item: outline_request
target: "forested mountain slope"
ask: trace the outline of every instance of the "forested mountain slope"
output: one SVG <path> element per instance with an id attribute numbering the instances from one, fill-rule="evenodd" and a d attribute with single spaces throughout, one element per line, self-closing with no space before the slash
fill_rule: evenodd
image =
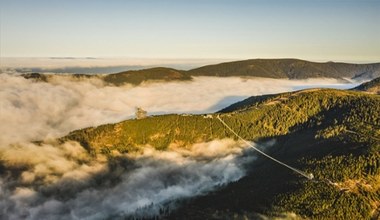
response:
<path id="1" fill-rule="evenodd" d="M 111 157 L 119 152 L 126 153 L 140 150 L 145 145 L 150 145 L 163 151 L 169 147 L 182 148 L 194 143 L 229 137 L 237 139 L 233 134 L 224 127 L 216 117 L 217 114 L 229 125 L 245 139 L 263 143 L 269 140 L 276 140 L 275 144 L 266 150 L 270 154 L 301 170 L 314 174 L 315 178 L 313 182 L 261 157 L 250 165 L 249 175 L 210 194 L 182 201 L 180 208 L 160 217 L 179 219 L 222 219 L 226 217 L 259 218 L 258 213 L 271 216 L 280 215 L 284 213 L 294 213 L 298 216 L 321 219 L 375 219 L 379 217 L 380 185 L 380 115 L 380 96 L 360 92 L 328 89 L 312 89 L 269 96 L 261 98 L 256 97 L 249 99 L 243 104 L 215 114 L 205 115 L 173 115 L 155 116 L 137 120 L 129 120 L 118 123 L 74 131 L 60 141 L 73 140 L 80 142 L 91 154 L 105 154 Z"/>
<path id="2" fill-rule="evenodd" d="M 363 124 L 366 120 L 378 120 L 371 124 L 378 122 L 379 97 L 358 92 L 327 89 L 313 89 L 275 95 L 260 103 L 255 103 L 242 109 L 220 115 L 233 129 L 238 130 L 243 137 L 252 140 L 256 140 L 281 135 L 285 135 L 306 123 L 316 123 L 329 116 L 328 120 L 323 125 L 334 123 L 344 127 L 343 132 L 348 128 L 353 129 Z M 201 142 L 218 138 L 223 138 L 231 135 L 216 118 L 215 115 L 176 115 L 153 116 L 143 119 L 126 121 L 72 132 L 65 138 L 79 140 L 84 143 L 88 143 L 92 150 L 103 149 L 109 145 L 112 149 L 125 150 L 136 150 L 140 145 L 149 144 L 163 149 L 172 143 L 182 146 L 196 142 Z M 347 122 L 356 119 L 351 123 Z"/>

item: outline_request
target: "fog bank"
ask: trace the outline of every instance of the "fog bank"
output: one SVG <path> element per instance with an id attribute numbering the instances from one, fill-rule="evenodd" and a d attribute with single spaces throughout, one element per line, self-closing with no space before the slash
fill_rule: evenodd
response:
<path id="1" fill-rule="evenodd" d="M 143 108 L 150 114 L 185 113 L 204 113 L 215 112 L 229 105 L 253 95 L 284 92 L 303 88 L 322 87 L 341 88 L 353 86 L 353 84 L 346 84 L 334 79 L 319 79 L 297 80 L 254 78 L 244 79 L 237 77 L 220 78 L 214 77 L 195 77 L 192 82 L 146 83 L 136 87 L 130 86 L 118 87 L 106 86 L 99 80 L 95 79 L 78 81 L 67 77 L 60 77 L 54 78 L 48 83 L 31 81 L 19 76 L 7 74 L 0 74 L 0 131 L 0 143 L 11 143 L 25 140 L 30 141 L 63 136 L 73 130 L 108 123 L 113 123 L 133 117 L 137 106 Z"/>
<path id="2" fill-rule="evenodd" d="M 336 87 L 340 88 L 352 86 L 333 79 L 290 80 L 230 77 L 226 78 L 204 77 L 196 77 L 191 82 L 144 83 L 138 86 L 127 85 L 120 87 L 107 86 L 97 79 L 78 80 L 69 76 L 65 77 L 52 77 L 48 83 L 28 80 L 16 74 L 0 74 L 0 219 L 122 219 L 126 216 L 154 216 L 172 206 L 176 200 L 202 194 L 245 176 L 245 165 L 254 159 L 251 152 L 244 144 L 227 139 L 195 144 L 187 149 L 169 149 L 165 151 L 156 151 L 153 146 L 142 146 L 142 152 L 131 154 L 121 154 L 109 159 L 101 155 L 93 156 L 76 142 L 56 143 L 55 138 L 63 136 L 69 132 L 76 129 L 124 120 L 133 117 L 137 106 L 147 110 L 149 114 L 184 113 L 203 113 L 214 112 L 249 96 L 290 91 L 308 87 Z M 44 140 L 40 145 L 33 141 Z"/>
<path id="3" fill-rule="evenodd" d="M 244 166 L 254 158 L 245 150 L 246 146 L 242 144 L 229 139 L 224 139 L 194 145 L 187 149 L 173 149 L 166 151 L 158 151 L 147 145 L 142 152 L 130 155 L 121 155 L 111 160 L 101 157 L 91 158 L 78 143 L 72 142 L 61 145 L 53 145 L 45 144 L 38 146 L 31 144 L 22 144 L 0 149 L 1 161 L 4 167 L 0 179 L 0 219 L 7 219 L 121 219 L 126 216 L 156 216 L 165 209 L 176 200 L 202 194 L 227 183 L 238 180 L 245 174 Z"/>

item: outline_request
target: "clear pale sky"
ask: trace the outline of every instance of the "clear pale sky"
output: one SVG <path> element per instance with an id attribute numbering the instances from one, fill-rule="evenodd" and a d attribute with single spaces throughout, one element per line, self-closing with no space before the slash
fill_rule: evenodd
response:
<path id="1" fill-rule="evenodd" d="M 228 59 L 271 58 L 289 57 L 320 61 L 332 60 L 337 61 L 369 62 L 380 61 L 380 0 L 250 0 L 107 0 L 0 0 L 1 20 L 1 57 L 128 57 L 151 58 L 224 58 Z"/>

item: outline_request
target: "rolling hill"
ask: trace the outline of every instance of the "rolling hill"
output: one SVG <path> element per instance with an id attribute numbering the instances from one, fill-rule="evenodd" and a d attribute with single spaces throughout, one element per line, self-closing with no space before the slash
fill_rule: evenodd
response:
<path id="1" fill-rule="evenodd" d="M 366 64 L 355 64 L 328 62 L 324 63 L 311 62 L 297 59 L 253 59 L 249 60 L 237 61 L 205 66 L 187 71 L 174 69 L 170 68 L 160 67 L 138 70 L 132 70 L 111 74 L 96 74 L 92 75 L 80 74 L 72 74 L 76 79 L 91 78 L 97 78 L 102 80 L 107 84 L 116 86 L 120 86 L 126 83 L 136 85 L 149 81 L 177 81 L 190 80 L 196 76 L 203 76 L 226 77 L 232 76 L 247 77 L 281 78 L 294 79 L 319 78 L 337 78 L 339 79 L 348 78 L 360 80 L 366 80 L 380 77 L 380 63 Z M 22 75 L 28 79 L 32 79 L 47 82 L 50 76 L 48 74 L 36 73 L 27 73 Z M 56 76 L 60 76 L 58 73 Z"/>
<path id="2" fill-rule="evenodd" d="M 380 76 L 380 63 L 368 64 L 358 64 L 338 63 L 332 62 L 320 63 L 294 59 L 250 59 L 252 60 L 247 60 L 223 63 L 214 65 L 210 65 L 190 70 L 188 73 L 193 76 L 253 76 L 258 77 L 281 78 L 298 79 L 326 77 L 327 78 L 341 78 L 364 79 L 370 79 Z"/>
<path id="3" fill-rule="evenodd" d="M 117 86 L 121 86 L 127 84 L 138 85 L 144 82 L 151 81 L 182 81 L 189 80 L 193 79 L 183 71 L 172 69 L 170 68 L 159 67 L 155 68 L 146 69 L 138 70 L 131 70 L 113 74 L 46 74 L 34 72 L 32 73 L 25 73 L 21 75 L 25 78 L 33 80 L 39 82 L 48 82 L 52 78 L 63 77 L 75 80 L 98 79 L 103 81 L 107 85 Z"/>
<path id="4" fill-rule="evenodd" d="M 184 71 L 177 70 L 170 68 L 158 67 L 154 68 L 132 71 L 134 70 L 111 74 L 107 75 L 103 78 L 105 82 L 114 85 L 118 86 L 123 84 L 128 83 L 136 85 L 140 84 L 145 81 L 174 81 L 191 80 L 191 77 L 187 75 Z"/>
<path id="5" fill-rule="evenodd" d="M 259 218 L 263 216 L 281 216 L 287 214 L 304 218 L 329 219 L 375 219 L 379 218 L 380 202 L 380 96 L 356 91 L 325 89 L 312 89 L 260 97 L 252 97 L 229 107 L 218 113 L 207 115 L 163 115 L 131 120 L 74 131 L 59 140 L 63 142 L 74 139 L 93 154 L 104 154 L 111 158 L 120 153 L 127 153 L 141 150 L 144 145 L 150 145 L 160 150 L 166 150 L 169 146 L 179 148 L 195 143 L 224 138 L 237 138 L 216 119 L 217 114 L 244 138 L 260 144 L 270 140 L 276 140 L 275 144 L 265 151 L 281 160 L 306 172 L 313 173 L 315 178 L 311 181 L 261 157 L 250 165 L 249 174 L 236 182 L 227 185 L 211 193 L 179 202 L 179 208 L 175 210 L 163 210 L 160 217 L 168 219 L 192 219 Z"/>

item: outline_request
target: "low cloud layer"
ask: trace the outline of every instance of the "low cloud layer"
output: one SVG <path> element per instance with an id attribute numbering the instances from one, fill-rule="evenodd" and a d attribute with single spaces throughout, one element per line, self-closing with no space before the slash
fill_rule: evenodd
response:
<path id="1" fill-rule="evenodd" d="M 109 162 L 104 158 L 92 158 L 76 143 L 66 143 L 62 145 L 47 145 L 37 146 L 32 144 L 13 146 L 6 148 L 0 148 L 1 159 L 3 166 L 3 174 L 0 179 L 0 219 L 103 219 L 107 218 L 118 219 L 129 215 L 140 216 L 154 216 L 159 214 L 162 209 L 175 200 L 201 194 L 232 181 L 236 181 L 245 174 L 243 166 L 254 158 L 244 151 L 245 146 L 230 139 L 224 139 L 194 145 L 186 150 L 174 149 L 163 152 L 147 146 L 144 151 L 134 155 L 121 155 Z"/>
<path id="2" fill-rule="evenodd" d="M 253 95 L 257 95 L 290 91 L 297 89 L 311 87 L 347 87 L 351 84 L 344 84 L 334 79 L 287 80 L 254 78 L 250 79 L 244 79 L 236 77 L 223 78 L 207 77 L 197 77 L 191 82 L 148 83 L 135 87 L 130 86 L 120 87 L 104 86 L 100 80 L 93 79 L 86 81 L 76 81 L 69 78 L 58 77 L 47 83 L 28 80 L 16 75 L 0 74 L 0 127 L 0 143 L 11 143 L 25 140 L 30 141 L 62 136 L 73 130 L 108 123 L 113 123 L 133 117 L 137 106 L 141 107 L 151 114 L 182 113 L 204 113 L 217 111 L 235 102 Z"/>
<path id="3" fill-rule="evenodd" d="M 158 214 L 160 209 L 178 199 L 201 194 L 214 189 L 219 186 L 240 179 L 245 173 L 244 165 L 253 160 L 252 151 L 246 149 L 245 145 L 228 139 L 196 144 L 188 149 L 171 149 L 164 152 L 154 150 L 154 146 L 145 146 L 144 151 L 136 154 L 120 155 L 112 159 L 99 156 L 95 157 L 90 155 L 77 142 L 57 143 L 53 140 L 76 129 L 124 120 L 133 117 L 137 105 L 152 114 L 179 113 L 199 113 L 214 112 L 248 96 L 289 91 L 309 87 L 349 87 L 351 84 L 344 84 L 332 79 L 295 80 L 226 78 L 197 77 L 191 82 L 149 83 L 138 86 L 110 87 L 95 79 L 78 81 L 70 77 L 53 78 L 49 83 L 34 82 L 13 74 L 0 74 L 0 219 L 89 219 L 122 218 L 129 215 L 150 216 Z M 44 144 L 36 144 L 35 140 L 44 140 Z"/>

